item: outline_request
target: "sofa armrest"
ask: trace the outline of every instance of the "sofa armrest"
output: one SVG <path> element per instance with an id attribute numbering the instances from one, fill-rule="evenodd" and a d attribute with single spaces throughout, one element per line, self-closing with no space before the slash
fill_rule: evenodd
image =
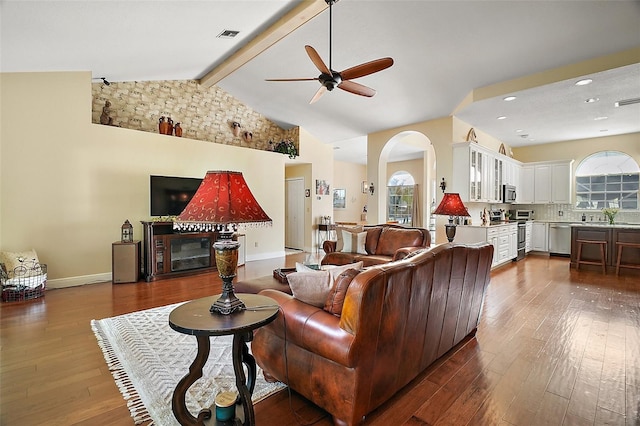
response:
<path id="1" fill-rule="evenodd" d="M 417 251 L 426 249 L 424 248 L 426 247 L 404 247 L 396 250 L 393 257 L 393 261 L 404 259 L 406 257 L 410 254 Z"/>
<path id="2" fill-rule="evenodd" d="M 262 328 L 277 335 L 288 342 L 345 366 L 350 367 L 355 367 L 355 358 L 351 350 L 356 337 L 340 328 L 340 318 L 333 315 L 321 309 L 300 301 L 289 295 L 276 290 L 262 290 L 260 294 L 275 299 L 280 306 L 280 314 L 274 321 Z"/>
<path id="3" fill-rule="evenodd" d="M 323 244 L 323 249 L 325 253 L 331 253 L 336 251 L 337 243 L 337 241 L 327 240 L 325 240 Z"/>

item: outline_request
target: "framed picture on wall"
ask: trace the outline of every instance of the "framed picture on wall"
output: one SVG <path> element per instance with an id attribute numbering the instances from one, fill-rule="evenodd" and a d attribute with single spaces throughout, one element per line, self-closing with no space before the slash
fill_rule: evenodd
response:
<path id="1" fill-rule="evenodd" d="M 330 188 L 329 183 L 325 180 L 316 180 L 316 194 L 319 195 L 329 195 Z"/>
<path id="2" fill-rule="evenodd" d="M 333 192 L 333 208 L 339 209 L 343 209 L 346 208 L 346 189 L 334 189 Z"/>

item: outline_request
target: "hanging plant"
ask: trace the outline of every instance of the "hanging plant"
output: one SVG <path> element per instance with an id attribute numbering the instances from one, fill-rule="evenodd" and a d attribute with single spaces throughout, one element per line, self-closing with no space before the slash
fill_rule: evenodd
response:
<path id="1" fill-rule="evenodd" d="M 290 159 L 295 159 L 298 155 L 298 151 L 292 140 L 283 140 L 275 144 L 273 141 L 269 141 L 269 144 L 272 151 L 288 155 Z"/>

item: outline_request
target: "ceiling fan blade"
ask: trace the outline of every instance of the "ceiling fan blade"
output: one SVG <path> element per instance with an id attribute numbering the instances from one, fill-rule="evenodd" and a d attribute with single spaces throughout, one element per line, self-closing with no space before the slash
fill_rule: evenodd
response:
<path id="1" fill-rule="evenodd" d="M 348 92 L 363 96 L 369 97 L 373 97 L 377 92 L 373 89 L 355 82 L 343 80 L 337 87 Z"/>
<path id="2" fill-rule="evenodd" d="M 265 79 L 265 81 L 280 82 L 299 81 L 316 81 L 319 79 L 317 78 L 287 78 L 283 79 Z"/>
<path id="3" fill-rule="evenodd" d="M 325 74 L 332 75 L 332 73 L 323 61 L 320 56 L 314 48 L 306 44 L 305 48 L 309 57 L 320 72 Z"/>
<path id="4" fill-rule="evenodd" d="M 393 65 L 394 62 L 392 58 L 386 57 L 365 63 L 352 67 L 340 72 L 340 74 L 343 80 L 348 80 L 357 78 L 365 76 L 385 69 Z"/>
<path id="5" fill-rule="evenodd" d="M 322 95 L 327 91 L 327 88 L 325 86 L 321 86 L 310 101 L 309 104 L 312 104 L 319 100 Z"/>

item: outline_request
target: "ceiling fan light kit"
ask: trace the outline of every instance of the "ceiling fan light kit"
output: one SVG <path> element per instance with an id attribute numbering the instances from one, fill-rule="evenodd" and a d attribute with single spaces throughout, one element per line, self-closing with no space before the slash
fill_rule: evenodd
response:
<path id="1" fill-rule="evenodd" d="M 330 91 L 337 87 L 345 91 L 358 95 L 368 97 L 373 97 L 377 92 L 373 89 L 350 80 L 369 75 L 383 70 L 392 66 L 394 62 L 392 58 L 388 57 L 383 58 L 364 63 L 339 72 L 332 69 L 332 6 L 338 0 L 325 0 L 329 7 L 329 66 L 326 65 L 318 53 L 312 46 L 306 44 L 305 49 L 312 62 L 321 73 L 317 78 L 270 79 L 265 80 L 278 82 L 289 81 L 319 81 L 321 85 L 310 101 L 310 104 L 316 103 L 325 92 Z"/>

